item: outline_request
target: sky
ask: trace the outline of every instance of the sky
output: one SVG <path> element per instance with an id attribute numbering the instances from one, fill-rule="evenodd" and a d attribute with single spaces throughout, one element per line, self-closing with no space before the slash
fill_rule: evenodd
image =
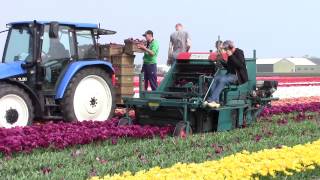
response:
<path id="1" fill-rule="evenodd" d="M 149 29 L 153 31 L 155 38 L 160 42 L 159 64 L 164 64 L 167 59 L 168 46 L 170 34 L 174 31 L 174 27 L 176 23 L 182 23 L 191 36 L 192 42 L 192 46 L 191 51 L 198 52 L 204 52 L 214 49 L 214 43 L 220 34 L 222 40 L 233 40 L 238 48 L 244 49 L 246 57 L 251 57 L 253 49 L 257 49 L 257 56 L 261 58 L 284 57 L 299 57 L 307 55 L 320 57 L 320 23 L 319 21 L 320 13 L 319 9 L 320 5 L 320 0 L 226 0 L 222 1 L 210 0 L 163 0 L 159 1 L 135 0 L 51 0 L 4 0 L 1 5 L 0 16 L 0 30 L 5 29 L 7 23 L 14 21 L 35 20 L 47 20 L 75 22 L 100 23 L 102 28 L 111 29 L 117 31 L 116 35 L 106 37 L 102 40 L 106 43 L 123 43 L 123 40 L 130 37 L 137 38 L 144 38 L 140 35 Z M 0 34 L 0 54 L 2 51 L 6 34 Z M 142 62 L 140 54 L 136 58 L 135 63 L 138 64 Z"/>

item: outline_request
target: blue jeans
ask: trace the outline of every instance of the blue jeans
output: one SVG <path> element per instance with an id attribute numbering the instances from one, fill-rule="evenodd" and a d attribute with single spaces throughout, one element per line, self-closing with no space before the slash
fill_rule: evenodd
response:
<path id="1" fill-rule="evenodd" d="M 231 84 L 231 83 L 235 83 L 237 80 L 237 76 L 233 74 L 228 74 L 224 75 L 219 75 L 214 78 L 214 81 L 211 87 L 210 92 L 211 95 L 208 98 L 208 102 L 213 102 L 213 101 L 218 103 L 219 102 L 219 98 L 221 93 L 225 86 Z"/>

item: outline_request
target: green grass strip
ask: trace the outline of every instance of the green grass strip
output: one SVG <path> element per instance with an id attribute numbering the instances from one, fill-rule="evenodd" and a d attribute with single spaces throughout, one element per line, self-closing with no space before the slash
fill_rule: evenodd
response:
<path id="1" fill-rule="evenodd" d="M 163 140 L 159 138 L 145 140 L 120 139 L 116 145 L 113 145 L 109 142 L 101 142 L 69 148 L 59 151 L 44 149 L 37 150 L 30 154 L 16 154 L 11 159 L 5 158 L 0 159 L 0 176 L 4 179 L 85 179 L 94 176 L 101 176 L 109 174 L 121 173 L 125 171 L 137 172 L 144 169 L 148 169 L 157 166 L 164 168 L 169 167 L 178 162 L 187 163 L 199 163 L 210 160 L 221 159 L 222 157 L 246 150 L 253 152 L 283 145 L 292 146 L 305 143 L 319 139 L 320 136 L 319 125 L 316 121 L 304 121 L 299 123 L 289 120 L 288 124 L 284 124 L 280 125 L 276 123 L 280 116 L 274 116 L 271 122 L 260 121 L 250 127 L 242 129 L 238 129 L 226 132 L 201 134 L 197 134 L 185 140 L 170 137 Z"/>

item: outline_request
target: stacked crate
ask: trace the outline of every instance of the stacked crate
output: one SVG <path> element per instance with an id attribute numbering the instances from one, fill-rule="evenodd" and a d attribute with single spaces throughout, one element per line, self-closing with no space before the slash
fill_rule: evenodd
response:
<path id="1" fill-rule="evenodd" d="M 126 45 L 118 44 L 112 44 L 112 43 L 104 45 L 98 45 L 99 54 L 99 58 L 106 60 L 111 61 L 113 67 L 115 71 L 116 79 L 115 89 L 116 93 L 116 104 L 123 104 L 122 98 L 125 96 L 134 96 L 134 64 L 135 52 L 142 53 L 143 51 L 139 49 L 137 44 L 141 43 L 145 44 L 145 42 L 137 40 L 133 40 L 132 38 L 124 41 Z"/>
<path id="2" fill-rule="evenodd" d="M 112 57 L 112 56 L 122 54 L 124 49 L 124 45 L 118 44 L 114 44 L 110 43 L 110 44 L 101 45 L 97 46 L 100 48 L 98 48 L 99 58 L 102 59 L 106 60 L 111 61 Z"/>
<path id="3" fill-rule="evenodd" d="M 138 53 L 143 53 L 144 51 L 142 49 L 138 48 L 138 44 L 142 44 L 146 45 L 146 43 L 142 41 L 140 41 L 129 39 L 127 39 L 123 42 L 125 42 L 124 51 L 125 53 L 133 55 L 135 52 Z"/>
<path id="4" fill-rule="evenodd" d="M 123 104 L 122 99 L 122 97 L 127 96 L 133 96 L 134 94 L 134 75 L 135 77 L 134 70 L 134 60 L 135 56 L 123 53 L 124 54 L 115 55 L 111 57 L 113 66 L 116 76 L 116 83 L 115 87 L 116 93 L 116 103 L 119 104 Z"/>

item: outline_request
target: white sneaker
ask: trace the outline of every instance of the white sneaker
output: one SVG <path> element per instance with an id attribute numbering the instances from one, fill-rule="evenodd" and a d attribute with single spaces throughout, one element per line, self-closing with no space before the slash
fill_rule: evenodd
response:
<path id="1" fill-rule="evenodd" d="M 207 107 L 208 103 L 207 101 L 204 101 L 202 105 L 203 107 Z"/>
<path id="2" fill-rule="evenodd" d="M 219 108 L 220 106 L 220 104 L 215 102 L 214 100 L 213 102 L 206 104 L 211 108 Z"/>

